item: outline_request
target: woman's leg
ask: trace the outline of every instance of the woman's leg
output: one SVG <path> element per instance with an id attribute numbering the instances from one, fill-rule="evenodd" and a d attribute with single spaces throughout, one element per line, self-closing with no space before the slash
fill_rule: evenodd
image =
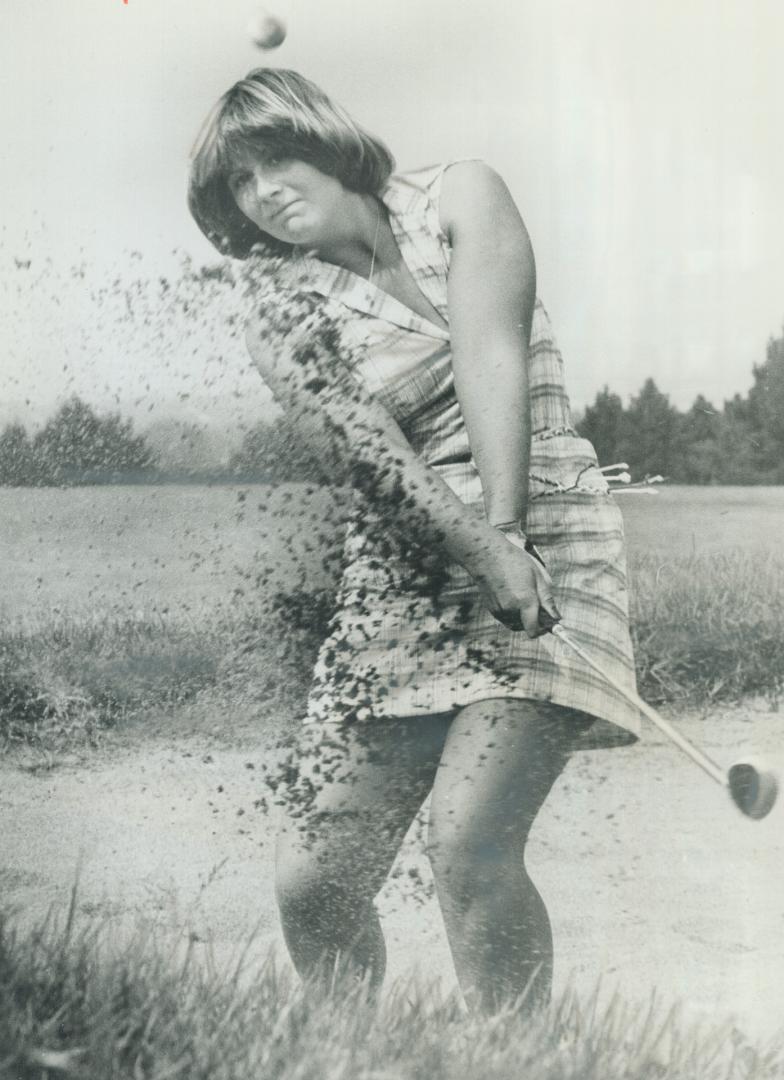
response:
<path id="1" fill-rule="evenodd" d="M 447 933 L 461 989 L 468 1002 L 475 1000 L 483 1010 L 493 1012 L 528 989 L 527 1002 L 532 1006 L 549 1001 L 552 976 L 552 938 L 549 920 L 543 901 L 526 871 L 522 852 L 536 814 L 567 761 L 576 735 L 590 726 L 590 718 L 545 703 L 498 698 L 464 707 L 451 724 L 434 786 L 430 812 L 429 851 Z"/>
<path id="2" fill-rule="evenodd" d="M 302 977 L 331 979 L 337 973 L 369 974 L 371 988 L 380 985 L 386 967 L 384 942 L 373 900 L 389 872 L 403 838 L 432 785 L 450 718 L 445 716 L 392 720 L 346 728 L 331 725 L 306 727 L 290 763 L 286 795 L 286 819 L 278 837 L 276 887 L 284 935 L 293 961 Z"/>

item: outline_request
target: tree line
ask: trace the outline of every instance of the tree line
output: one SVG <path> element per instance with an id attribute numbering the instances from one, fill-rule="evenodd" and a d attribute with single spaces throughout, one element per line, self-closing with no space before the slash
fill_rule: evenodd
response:
<path id="1" fill-rule="evenodd" d="M 581 435 L 593 441 L 601 465 L 627 462 L 634 479 L 659 474 L 674 482 L 693 484 L 784 484 L 784 334 L 768 342 L 765 362 L 753 367 L 753 384 L 747 396 L 736 395 L 719 409 L 701 393 L 687 412 L 678 411 L 650 377 L 626 408 L 618 396 L 605 387 L 585 412 L 578 426 Z"/>
<path id="2" fill-rule="evenodd" d="M 784 334 L 769 341 L 764 362 L 753 368 L 753 384 L 745 398 L 737 394 L 719 409 L 701 393 L 687 412 L 679 411 L 649 377 L 627 406 L 605 386 L 578 422 L 578 432 L 594 444 L 601 465 L 626 462 L 635 480 L 658 474 L 674 482 L 693 484 L 784 484 Z M 135 433 L 132 422 L 116 413 L 100 414 L 76 395 L 65 402 L 39 431 L 31 435 L 20 423 L 9 423 L 0 434 L 0 486 L 37 486 L 178 480 L 339 483 L 348 479 L 337 458 L 326 460 L 298 437 L 284 417 L 260 422 L 248 431 L 228 461 L 206 460 L 203 452 L 190 463 L 179 458 L 173 468 L 143 434 Z"/>
<path id="3" fill-rule="evenodd" d="M 0 434 L 0 486 L 44 486 L 102 483 L 133 479 L 144 481 L 154 473 L 154 456 L 144 437 L 134 433 L 132 421 L 117 414 L 99 415 L 90 405 L 73 395 L 57 410 L 40 431 L 32 435 L 19 423 L 8 424 Z"/>
<path id="4" fill-rule="evenodd" d="M 21 423 L 9 423 L 0 433 L 0 486 L 26 487 L 88 485 L 92 484 L 215 481 L 281 482 L 305 480 L 323 484 L 340 482 L 338 462 L 327 462 L 296 437 L 282 416 L 270 422 L 262 421 L 247 432 L 241 444 L 227 461 L 215 451 L 210 457 L 209 442 L 197 425 L 170 423 L 170 441 L 178 445 L 161 446 L 161 432 L 141 434 L 134 431 L 133 422 L 117 413 L 101 414 L 75 394 L 62 404 L 39 431 L 31 435 Z"/>

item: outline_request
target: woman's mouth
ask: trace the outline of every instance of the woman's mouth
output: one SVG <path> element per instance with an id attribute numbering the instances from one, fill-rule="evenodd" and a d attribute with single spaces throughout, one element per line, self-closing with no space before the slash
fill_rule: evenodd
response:
<path id="1" fill-rule="evenodd" d="M 281 207 L 273 213 L 272 218 L 274 220 L 278 219 L 282 215 L 286 213 L 289 209 L 302 200 L 296 199 Z"/>

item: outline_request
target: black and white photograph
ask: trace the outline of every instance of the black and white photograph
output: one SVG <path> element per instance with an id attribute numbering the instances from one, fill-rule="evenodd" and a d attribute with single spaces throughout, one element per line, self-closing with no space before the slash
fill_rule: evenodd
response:
<path id="1" fill-rule="evenodd" d="M 781 64 L 784 10 L 776 0 L 544 1 L 328 0 L 3 0 L 0 272 L 0 1080 L 773 1080 L 784 1075 L 784 322 L 784 99 Z"/>

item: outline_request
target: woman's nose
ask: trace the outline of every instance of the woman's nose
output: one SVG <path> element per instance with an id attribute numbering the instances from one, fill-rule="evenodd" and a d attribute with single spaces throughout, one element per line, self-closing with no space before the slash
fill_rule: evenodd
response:
<path id="1" fill-rule="evenodd" d="M 279 180 L 272 176 L 258 169 L 255 175 L 255 191 L 257 198 L 262 200 L 277 196 L 281 189 L 281 185 Z"/>

